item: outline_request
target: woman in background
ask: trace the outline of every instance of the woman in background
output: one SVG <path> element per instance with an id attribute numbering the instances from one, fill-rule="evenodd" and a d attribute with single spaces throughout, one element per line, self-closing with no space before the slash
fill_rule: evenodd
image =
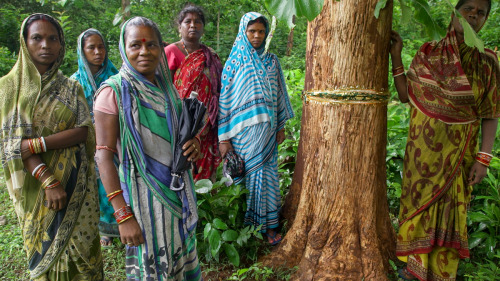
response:
<path id="1" fill-rule="evenodd" d="M 247 208 L 245 216 L 245 223 L 257 226 L 262 225 L 261 231 L 266 233 L 269 244 L 274 245 L 280 242 L 282 238 L 277 232 L 279 224 L 279 212 L 281 205 L 278 172 L 278 145 L 285 140 L 284 128 L 286 121 L 293 117 L 293 112 L 289 99 L 284 78 L 278 58 L 273 54 L 264 52 L 269 29 L 268 21 L 262 14 L 251 12 L 244 15 L 240 21 L 239 32 L 222 74 L 222 90 L 219 105 L 219 124 L 218 131 L 220 143 L 219 147 L 223 158 L 227 152 L 234 150 L 245 162 L 245 177 L 235 179 L 236 183 L 244 181 L 246 188 L 250 191 L 247 197 Z"/>
<path id="2" fill-rule="evenodd" d="M 94 94 L 101 84 L 111 76 L 119 72 L 108 58 L 108 49 L 103 36 L 98 30 L 90 28 L 79 35 L 78 40 L 77 52 L 78 58 L 78 70 L 70 77 L 78 81 L 83 88 L 84 92 L 90 111 L 91 116 L 93 117 L 93 112 Z M 118 226 L 113 215 L 114 210 L 108 200 L 97 169 L 96 170 L 96 175 L 99 193 L 100 212 L 99 229 L 101 237 L 100 244 L 104 247 L 108 247 L 112 245 L 112 241 L 109 237 L 115 237 L 119 236 Z"/>
<path id="3" fill-rule="evenodd" d="M 221 84 L 220 78 L 222 70 L 222 66 L 218 55 L 210 48 L 200 43 L 200 39 L 203 34 L 205 23 L 205 16 L 203 12 L 199 7 L 189 4 L 181 10 L 178 16 L 178 26 L 181 40 L 165 47 L 168 62 L 170 71 L 174 74 L 174 84 L 181 98 L 185 98 L 189 97 L 192 91 L 197 92 L 198 98 L 207 108 L 209 115 L 209 119 L 206 126 L 200 135 L 201 139 L 201 158 L 195 162 L 195 168 L 193 174 L 195 181 L 202 179 L 208 179 L 215 180 L 216 172 L 218 166 L 221 160 L 218 149 L 217 126 L 218 100 L 220 92 Z"/>

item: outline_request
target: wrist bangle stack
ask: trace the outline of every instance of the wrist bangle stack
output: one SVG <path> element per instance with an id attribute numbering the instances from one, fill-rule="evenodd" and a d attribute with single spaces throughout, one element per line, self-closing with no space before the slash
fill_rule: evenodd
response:
<path id="1" fill-rule="evenodd" d="M 110 151 L 114 153 L 117 153 L 118 152 L 117 149 L 111 148 L 107 146 L 104 146 L 96 145 L 96 150 L 100 150 L 102 149 Z"/>
<path id="2" fill-rule="evenodd" d="M 117 190 L 108 194 L 107 193 L 108 201 L 109 202 L 114 198 L 120 194 L 124 193 L 123 192 L 123 190 L 119 189 L 121 190 Z"/>
<path id="3" fill-rule="evenodd" d="M 120 224 L 134 216 L 130 207 L 130 206 L 127 205 L 117 210 L 114 214 L 116 220 L 118 224 Z"/>
<path id="4" fill-rule="evenodd" d="M 402 75 L 405 74 L 404 66 L 402 65 L 398 67 L 392 69 L 393 77 L 394 78 Z"/>
<path id="5" fill-rule="evenodd" d="M 28 139 L 28 143 L 29 149 L 32 154 L 39 154 L 47 151 L 45 141 L 43 137 L 41 137 L 39 138 Z"/>
<path id="6" fill-rule="evenodd" d="M 54 175 L 51 175 L 45 179 L 41 185 L 42 188 L 45 189 L 52 189 L 60 185 L 60 182 L 56 179 Z"/>
<path id="7" fill-rule="evenodd" d="M 489 167 L 491 161 L 493 157 L 493 155 L 485 152 L 478 152 L 475 159 L 476 159 L 476 161 L 487 167 Z"/>
<path id="8" fill-rule="evenodd" d="M 41 179 L 41 178 L 45 173 L 48 169 L 46 165 L 47 164 L 41 163 L 32 171 L 32 176 L 34 176 L 37 180 Z"/>

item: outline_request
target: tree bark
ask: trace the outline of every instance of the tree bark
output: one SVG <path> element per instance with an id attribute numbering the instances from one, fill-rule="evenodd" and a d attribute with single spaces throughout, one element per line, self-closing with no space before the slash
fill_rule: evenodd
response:
<path id="1" fill-rule="evenodd" d="M 378 0 L 346 1 L 326 0 L 322 13 L 308 25 L 305 92 L 301 136 L 293 183 L 283 211 L 284 216 L 290 222 L 291 228 L 278 248 L 264 259 L 264 265 L 293 267 L 299 265 L 298 271 L 292 276 L 292 280 L 385 280 L 390 267 L 388 262 L 389 258 L 395 258 L 395 236 L 389 217 L 386 190 L 386 172 L 385 167 L 386 147 L 388 55 L 392 15 L 392 1 L 388 1 L 387 7 L 381 12 L 379 19 L 374 18 L 374 9 Z"/>

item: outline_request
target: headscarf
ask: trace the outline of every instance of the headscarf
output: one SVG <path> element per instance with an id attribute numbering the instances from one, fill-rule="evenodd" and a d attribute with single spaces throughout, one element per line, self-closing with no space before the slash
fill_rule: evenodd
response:
<path id="1" fill-rule="evenodd" d="M 272 128 L 276 127 L 280 130 L 284 125 L 285 121 L 293 116 L 281 68 L 279 61 L 274 54 L 264 52 L 269 30 L 268 20 L 261 14 L 254 12 L 249 12 L 242 17 L 239 27 L 239 31 L 231 52 L 222 72 L 222 86 L 219 104 L 219 123 L 218 132 L 220 141 L 232 138 L 245 128 L 263 122 L 270 122 Z M 249 41 L 246 35 L 246 30 L 249 22 L 261 17 L 265 21 L 266 33 L 264 41 L 259 48 L 255 49 Z M 274 95 L 278 95 L 278 108 L 285 109 L 275 114 Z M 273 93 L 273 87 L 277 87 L 278 93 Z"/>
<path id="2" fill-rule="evenodd" d="M 481 118 L 498 118 L 500 103 L 497 84 L 498 66 L 495 55 L 490 49 L 481 54 L 476 48 L 466 47 L 465 43 L 459 44 L 457 39 L 455 30 L 451 24 L 448 29 L 447 36 L 438 42 L 426 42 L 417 53 L 408 71 L 408 92 L 411 103 L 423 113 L 428 116 L 450 124 L 471 123 Z M 472 88 L 479 83 L 482 88 Z M 487 101 L 483 99 L 492 99 L 493 102 Z M 474 84 L 470 79 L 476 79 Z M 464 55 L 467 59 L 463 60 Z"/>
<path id="3" fill-rule="evenodd" d="M 195 229 L 198 218 L 191 175 L 187 171 L 183 174 L 182 178 L 187 187 L 177 193 L 169 189 L 170 175 L 170 167 L 162 165 L 146 154 L 142 138 L 137 128 L 141 126 L 147 126 L 147 124 L 136 124 L 137 113 L 132 111 L 134 103 L 138 103 L 138 106 L 142 106 L 141 99 L 150 99 L 160 93 L 166 101 L 165 112 L 156 112 L 164 117 L 170 135 L 169 139 L 172 151 L 176 144 L 176 136 L 179 129 L 178 121 L 181 110 L 181 100 L 171 80 L 171 76 L 165 53 L 160 51 L 160 61 L 156 70 L 155 79 L 157 86 L 152 83 L 132 66 L 129 61 L 125 49 L 125 35 L 126 27 L 133 18 L 123 24 L 120 37 L 119 48 L 123 62 L 119 74 L 110 78 L 100 89 L 110 85 L 119 95 L 120 111 L 120 138 L 122 150 L 122 158 L 121 169 L 124 181 L 128 184 L 135 179 L 136 173 L 140 175 L 153 195 L 178 218 L 182 219 L 184 231 L 181 235 L 182 240 L 186 239 L 189 233 Z M 157 29 L 158 40 L 162 42 L 161 37 Z"/>
<path id="4" fill-rule="evenodd" d="M 2 142 L 0 147 L 2 156 L 2 165 L 4 169 L 6 184 L 15 206 L 17 201 L 21 199 L 20 189 L 23 187 L 25 174 L 24 165 L 21 156 L 21 142 L 23 138 L 28 138 L 33 137 L 33 117 L 34 109 L 40 96 L 50 90 L 52 86 L 59 76 L 63 76 L 62 72 L 58 70 L 63 60 L 65 52 L 65 42 L 62 28 L 56 20 L 50 16 L 45 14 L 34 14 L 24 19 L 20 32 L 20 49 L 18 59 L 11 71 L 5 76 L 0 79 L 0 103 L 2 106 L 0 120 L 2 128 Z M 32 60 L 23 35 L 23 31 L 28 20 L 33 17 L 41 15 L 52 19 L 58 32 L 61 48 L 58 57 L 52 66 L 41 76 Z"/>
<path id="5" fill-rule="evenodd" d="M 104 38 L 100 32 L 96 29 L 90 28 L 81 33 L 78 38 L 78 45 L 77 49 L 78 61 L 78 69 L 70 78 L 77 80 L 82 86 L 84 90 L 85 96 L 91 110 L 91 114 L 93 117 L 93 103 L 94 95 L 95 91 L 99 88 L 100 84 L 106 80 L 111 76 L 119 72 L 108 57 L 109 49 Z M 104 61 L 102 66 L 97 73 L 93 76 L 90 69 L 89 64 L 84 52 L 84 35 L 89 32 L 93 32 L 97 33 L 100 37 L 105 47 L 106 52 Z"/>

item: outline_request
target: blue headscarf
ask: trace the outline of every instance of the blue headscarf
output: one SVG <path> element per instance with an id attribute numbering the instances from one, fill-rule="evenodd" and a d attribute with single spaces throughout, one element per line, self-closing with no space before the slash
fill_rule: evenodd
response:
<path id="1" fill-rule="evenodd" d="M 118 71 L 111 61 L 108 58 L 108 54 L 109 50 L 102 35 L 98 30 L 92 28 L 88 29 L 79 35 L 78 40 L 77 54 L 78 56 L 78 69 L 70 78 L 77 80 L 83 87 L 86 99 L 91 110 L 91 114 L 93 117 L 93 106 L 94 94 L 99 87 L 101 83 L 108 79 L 111 76 L 119 72 Z M 94 32 L 98 34 L 101 38 L 106 50 L 105 58 L 101 69 L 94 75 L 92 75 L 88 62 L 83 51 L 84 45 L 84 35 L 88 32 Z"/>
<path id="2" fill-rule="evenodd" d="M 227 140 L 235 136 L 245 128 L 263 122 L 270 122 L 272 128 L 282 129 L 286 121 L 294 115 L 290 104 L 283 75 L 279 61 L 274 54 L 264 52 L 269 32 L 269 25 L 267 19 L 261 14 L 254 12 L 249 12 L 243 16 L 240 22 L 239 31 L 231 52 L 225 64 L 222 74 L 222 86 L 219 104 L 219 119 L 218 128 L 219 140 Z M 266 31 L 265 38 L 261 46 L 257 49 L 252 46 L 246 35 L 246 30 L 249 22 L 261 17 L 265 23 Z"/>

